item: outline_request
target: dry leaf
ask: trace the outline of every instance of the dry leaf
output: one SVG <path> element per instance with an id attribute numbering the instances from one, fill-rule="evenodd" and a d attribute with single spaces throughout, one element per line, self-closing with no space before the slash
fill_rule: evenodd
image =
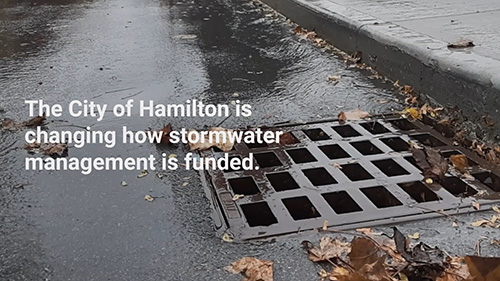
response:
<path id="1" fill-rule="evenodd" d="M 473 208 L 476 210 L 480 210 L 480 205 L 477 201 L 473 201 L 472 204 Z"/>
<path id="2" fill-rule="evenodd" d="M 337 163 L 332 163 L 334 164 L 330 164 L 335 168 L 342 169 L 342 166 L 341 165 Z"/>
<path id="3" fill-rule="evenodd" d="M 235 194 L 232 198 L 233 201 L 236 201 L 244 197 L 246 195 L 240 194 Z"/>
<path id="4" fill-rule="evenodd" d="M 492 226 L 491 221 L 483 219 L 484 220 L 480 220 L 472 223 L 470 224 L 475 227 L 484 226 Z"/>
<path id="5" fill-rule="evenodd" d="M 190 184 L 188 182 L 184 182 L 182 185 L 182 187 L 185 187 Z"/>
<path id="6" fill-rule="evenodd" d="M 500 210 L 498 206 L 492 206 L 492 210 L 500 214 Z"/>
<path id="7" fill-rule="evenodd" d="M 420 239 L 420 234 L 417 232 L 412 235 L 408 235 L 409 238 L 416 240 Z"/>
<path id="8" fill-rule="evenodd" d="M 410 108 L 406 107 L 402 112 L 403 115 L 409 115 L 411 118 L 416 119 L 422 119 L 422 116 L 419 109 L 415 108 Z"/>
<path id="9" fill-rule="evenodd" d="M 346 114 L 344 112 L 340 112 L 338 116 L 339 122 L 341 123 L 346 121 L 347 119 Z"/>
<path id="10" fill-rule="evenodd" d="M 326 230 L 328 229 L 328 220 L 325 220 L 323 224 L 323 228 L 321 229 Z"/>
<path id="11" fill-rule="evenodd" d="M 371 116 L 368 112 L 363 111 L 359 109 L 355 109 L 355 110 L 345 112 L 341 112 L 339 115 L 339 119 L 342 120 L 360 120 L 368 118 Z M 346 119 L 341 118 L 340 115 L 343 114 L 345 118 Z"/>
<path id="12" fill-rule="evenodd" d="M 500 280 L 500 258 L 491 258 L 472 256 L 466 256 L 464 258 L 470 273 L 474 281 L 496 281 Z"/>
<path id="13" fill-rule="evenodd" d="M 222 239 L 224 242 L 228 242 L 229 243 L 233 242 L 233 238 L 229 235 L 230 234 L 224 233 L 222 237 Z"/>
<path id="14" fill-rule="evenodd" d="M 296 138 L 289 132 L 284 132 L 280 137 L 280 144 L 283 145 L 289 145 L 294 144 L 298 142 Z"/>
<path id="15" fill-rule="evenodd" d="M 450 160 L 455 168 L 456 169 L 461 172 L 463 173 L 465 172 L 467 167 L 468 167 L 468 160 L 466 156 L 461 154 L 456 154 L 458 155 L 452 155 L 450 156 Z"/>
<path id="16" fill-rule="evenodd" d="M 147 201 L 150 202 L 154 201 L 154 197 L 150 196 L 152 195 L 147 195 L 143 198 Z"/>
<path id="17" fill-rule="evenodd" d="M 323 236 L 320 240 L 319 246 L 313 246 L 307 249 L 309 256 L 309 260 L 316 262 L 321 261 L 325 261 L 342 256 L 350 251 L 350 243 L 345 241 L 345 239 L 341 237 L 336 237 L 332 239 L 332 238 L 328 236 Z M 303 244 L 307 244 L 310 242 L 304 241 Z"/>
<path id="18" fill-rule="evenodd" d="M 147 170 L 143 170 L 143 172 L 142 170 L 138 176 L 137 174 L 137 178 L 142 178 L 148 175 L 148 171 Z"/>
<path id="19" fill-rule="evenodd" d="M 273 281 L 273 261 L 264 260 L 260 260 L 256 258 L 250 257 L 245 257 L 233 263 L 229 266 L 225 267 L 226 270 L 234 274 L 238 274 L 241 273 L 245 275 L 244 281 Z"/>
<path id="20" fill-rule="evenodd" d="M 337 76 L 333 75 L 332 76 L 328 76 L 328 80 L 332 81 L 336 83 L 338 83 L 338 82 L 341 78 L 341 76 Z"/>
<path id="21" fill-rule="evenodd" d="M 121 185 L 123 186 L 127 186 L 129 184 L 127 182 L 123 181 L 121 181 Z"/>
<path id="22" fill-rule="evenodd" d="M 210 149 L 212 147 L 216 147 L 220 149 L 225 152 L 231 151 L 234 145 L 234 143 L 230 141 L 231 139 L 229 134 L 233 134 L 233 130 L 223 128 L 219 127 L 214 127 L 209 130 L 209 132 L 218 132 L 224 134 L 226 134 L 226 137 L 222 137 L 221 136 L 222 141 L 225 138 L 227 142 L 210 142 L 210 138 L 208 133 L 205 136 L 205 140 L 194 143 L 195 142 L 189 142 L 188 144 L 191 151 L 195 150 L 199 150 L 201 151 Z M 191 130 L 187 133 L 194 131 L 196 130 Z"/>
<path id="23" fill-rule="evenodd" d="M 452 227 L 457 228 L 458 228 L 458 224 L 454 221 L 453 220 Z"/>

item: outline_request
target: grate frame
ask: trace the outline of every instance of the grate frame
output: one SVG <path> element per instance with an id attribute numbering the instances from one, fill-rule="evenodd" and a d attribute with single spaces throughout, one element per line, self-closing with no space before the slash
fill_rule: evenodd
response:
<path id="1" fill-rule="evenodd" d="M 484 183 L 487 174 L 500 179 L 500 170 L 463 147 L 454 145 L 453 141 L 420 121 L 411 121 L 394 115 L 344 123 L 334 119 L 300 124 L 282 124 L 264 129 L 290 132 L 298 142 L 290 145 L 273 144 L 250 147 L 243 143 L 237 143 L 232 151 L 226 152 L 232 157 L 248 157 L 249 153 L 268 155 L 271 151 L 282 165 L 273 165 L 250 171 L 200 171 L 205 193 L 211 204 L 216 231 L 221 235 L 226 232 L 238 240 L 266 238 L 322 228 L 325 220 L 329 228 L 344 230 L 403 222 L 442 216 L 442 213 L 455 214 L 479 211 L 472 208 L 473 200 L 478 201 L 484 210 L 487 206 L 500 202 L 500 193 L 490 184 L 498 184 L 498 181 Z M 474 180 L 463 180 L 451 170 L 447 174 L 449 186 L 442 186 L 438 183 L 426 184 L 419 168 L 411 162 L 412 154 L 399 144 L 395 150 L 386 140 L 399 140 L 406 142 L 411 141 L 418 143 L 430 142 L 446 157 L 459 153 L 464 154 L 473 165 L 470 172 L 478 177 Z M 235 194 L 230 184 L 234 179 L 251 177 L 259 191 L 234 201 Z M 295 186 L 275 188 L 267 175 L 287 172 L 293 179 Z M 322 168 L 335 180 L 325 184 L 316 184 L 310 180 L 312 170 Z M 364 154 L 351 144 L 368 142 L 382 152 L 374 154 Z M 302 152 L 305 148 L 316 161 L 296 161 L 286 150 Z M 354 169 L 338 169 L 343 166 L 358 165 L 371 176 L 360 179 L 360 174 Z M 348 126 L 360 134 L 349 133 L 353 137 L 343 137 L 338 131 L 341 126 Z M 390 162 L 397 168 L 397 172 L 383 171 L 375 164 Z M 208 150 L 200 152 L 200 157 L 222 157 L 224 152 Z M 404 189 L 413 184 L 426 189 L 421 198 L 413 192 Z M 341 149 L 340 158 L 332 157 L 323 147 Z M 394 198 L 384 201 L 376 193 L 387 193 Z M 337 206 L 332 198 L 344 199 Z M 264 211 L 252 210 L 252 206 L 260 206 Z M 262 225 L 256 222 L 274 222 L 269 225 Z M 377 130 L 372 130 L 372 124 L 377 124 Z M 261 217 L 270 213 L 270 218 Z M 457 176 L 462 183 L 456 183 Z M 347 170 L 352 170 L 351 175 L 347 174 Z M 377 192 L 367 192 L 376 188 Z M 286 208 L 298 208 L 291 211 Z"/>

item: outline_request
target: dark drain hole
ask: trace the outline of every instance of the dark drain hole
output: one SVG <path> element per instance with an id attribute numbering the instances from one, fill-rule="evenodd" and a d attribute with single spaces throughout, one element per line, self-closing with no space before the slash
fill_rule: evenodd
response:
<path id="1" fill-rule="evenodd" d="M 492 189 L 493 190 L 497 192 L 500 192 L 500 177 L 490 172 L 481 172 L 483 173 L 474 174 L 473 176 L 481 182 Z"/>
<path id="2" fill-rule="evenodd" d="M 413 124 L 413 123 L 406 119 L 396 119 L 398 120 L 393 120 L 389 121 L 389 123 L 403 131 L 407 131 L 416 129 L 418 127 Z"/>
<path id="3" fill-rule="evenodd" d="M 402 139 L 398 137 L 393 137 L 389 138 L 381 139 L 381 141 L 393 150 L 397 152 L 406 151 L 408 151 L 410 147 L 408 143 Z"/>
<path id="4" fill-rule="evenodd" d="M 315 168 L 311 169 L 302 170 L 305 175 L 311 182 L 314 186 L 319 186 L 323 185 L 336 184 L 337 182 L 328 172 L 326 169 L 322 168 Z"/>
<path id="5" fill-rule="evenodd" d="M 265 202 L 261 202 L 257 203 L 254 203 L 241 205 L 241 208 L 249 226 L 253 227 L 258 226 L 268 226 L 274 224 L 278 222 L 267 203 Z"/>
<path id="6" fill-rule="evenodd" d="M 299 186 L 293 178 L 288 172 L 280 172 L 278 173 L 266 174 L 267 177 L 273 187 L 276 191 L 282 191 L 296 189 L 300 188 Z"/>
<path id="7" fill-rule="evenodd" d="M 434 129 L 440 133 L 444 136 L 448 138 L 452 138 L 455 136 L 455 132 L 449 127 L 446 125 L 437 123 L 434 127 Z"/>
<path id="8" fill-rule="evenodd" d="M 407 156 L 405 157 L 404 158 L 404 159 L 420 170 L 422 170 L 417 164 L 417 163 L 414 157 L 412 156 Z"/>
<path id="9" fill-rule="evenodd" d="M 340 214 L 355 212 L 362 211 L 361 207 L 358 205 L 346 191 L 340 191 L 336 192 L 328 193 L 322 195 L 327 202 L 335 212 L 335 213 Z"/>
<path id="10" fill-rule="evenodd" d="M 410 183 L 407 183 L 397 184 L 416 201 L 419 203 L 433 201 L 438 201 L 442 199 L 429 189 L 421 182 L 408 182 Z"/>
<path id="11" fill-rule="evenodd" d="M 384 208 L 403 205 L 402 204 L 392 193 L 390 193 L 385 187 L 381 186 L 375 186 L 377 187 L 364 188 L 360 190 L 367 196 L 370 201 L 372 201 L 377 208 Z"/>
<path id="12" fill-rule="evenodd" d="M 361 142 L 356 142 L 350 143 L 354 148 L 364 155 L 368 155 L 381 154 L 382 152 L 381 150 L 374 145 L 369 141 L 359 141 Z"/>
<path id="13" fill-rule="evenodd" d="M 260 168 L 264 168 L 276 166 L 281 166 L 282 164 L 281 162 L 276 155 L 272 152 L 268 152 L 266 153 L 262 153 L 254 154 L 254 157 L 258 164 Z"/>
<path id="14" fill-rule="evenodd" d="M 445 151 L 440 152 L 443 157 L 447 159 L 448 159 L 453 155 L 461 155 L 463 154 L 459 151 L 455 150 L 450 150 L 452 151 Z M 467 161 L 469 166 L 476 166 L 479 164 L 467 157 Z"/>
<path id="15" fill-rule="evenodd" d="M 403 168 L 397 163 L 393 160 L 391 159 L 388 159 L 384 160 L 380 160 L 371 162 L 386 175 L 390 177 L 411 174 Z"/>
<path id="16" fill-rule="evenodd" d="M 312 140 L 315 141 L 326 140 L 331 138 L 321 129 L 306 129 L 302 131 Z"/>
<path id="17" fill-rule="evenodd" d="M 319 217 L 321 216 L 314 206 L 306 196 L 301 197 L 296 197 L 292 198 L 282 199 L 282 201 L 287 209 L 294 220 L 300 220 L 312 218 Z"/>
<path id="18" fill-rule="evenodd" d="M 366 171 L 361 165 L 357 164 L 345 164 L 347 165 L 343 165 L 341 171 L 352 181 L 358 181 L 370 179 L 373 179 L 373 176 Z"/>
<path id="19" fill-rule="evenodd" d="M 229 185 L 230 183 L 231 188 L 235 194 L 251 195 L 258 194 L 259 190 L 255 182 L 252 177 L 240 177 L 242 178 L 238 178 L 228 179 Z"/>
<path id="20" fill-rule="evenodd" d="M 334 159 L 347 158 L 351 157 L 349 154 L 338 145 L 334 144 L 335 145 L 330 145 L 320 146 L 319 148 L 328 158 L 333 160 Z"/>
<path id="21" fill-rule="evenodd" d="M 420 134 L 418 135 L 411 135 L 410 137 L 414 139 L 419 141 L 421 143 L 428 146 L 435 147 L 443 146 L 446 144 L 441 141 L 433 136 L 429 134 Z"/>
<path id="22" fill-rule="evenodd" d="M 348 125 L 346 125 L 342 126 L 332 127 L 339 135 L 345 138 L 361 136 L 361 134 Z"/>
<path id="23" fill-rule="evenodd" d="M 264 143 L 245 143 L 249 149 L 259 148 L 268 147 L 267 143 L 263 142 Z"/>
<path id="24" fill-rule="evenodd" d="M 475 189 L 468 185 L 457 177 L 446 177 L 441 183 L 442 186 L 456 197 L 467 197 L 475 195 L 477 192 Z"/>
<path id="25" fill-rule="evenodd" d="M 298 164 L 302 163 L 313 162 L 318 160 L 310 153 L 308 149 L 304 148 L 302 148 L 298 149 L 286 150 L 286 151 L 295 163 L 299 163 Z"/>
<path id="26" fill-rule="evenodd" d="M 378 134 L 382 134 L 390 131 L 378 122 L 370 122 L 368 123 L 364 123 L 360 124 L 362 127 L 371 133 L 375 135 Z"/>

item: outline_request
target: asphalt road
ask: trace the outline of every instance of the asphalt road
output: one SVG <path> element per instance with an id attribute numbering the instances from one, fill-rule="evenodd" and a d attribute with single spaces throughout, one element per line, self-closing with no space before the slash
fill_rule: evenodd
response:
<path id="1" fill-rule="evenodd" d="M 13 1 L 5 0 L 0 3 L 0 118 L 27 119 L 26 99 L 43 99 L 49 103 L 64 103 L 84 97 L 100 103 L 116 104 L 129 98 L 154 100 L 160 103 L 181 103 L 193 97 L 208 103 L 225 103 L 238 99 L 253 105 L 253 115 L 248 118 L 230 118 L 222 125 L 232 127 L 288 121 L 303 121 L 336 116 L 339 111 L 360 108 L 375 113 L 384 113 L 402 106 L 396 102 L 380 103 L 376 101 L 402 98 L 390 88 L 359 70 L 348 68 L 341 59 L 316 47 L 307 40 L 295 35 L 291 26 L 250 2 L 238 0 L 163 1 L 159 0 L 67 0 Z M 215 236 L 209 210 L 197 172 L 181 170 L 168 172 L 165 178 L 159 179 L 152 174 L 138 179 L 139 171 L 95 172 L 89 177 L 77 172 L 28 172 L 24 170 L 24 133 L 20 132 L 0 132 L 0 280 L 241 280 L 240 276 L 230 274 L 221 268 L 242 257 L 249 256 L 275 260 L 275 280 L 315 280 L 320 268 L 309 261 L 299 246 L 302 239 L 317 240 L 318 235 L 281 238 L 272 242 L 227 243 Z M 438 219 L 401 225 L 401 229 L 407 233 L 420 232 L 423 240 L 457 254 L 473 254 L 476 241 L 482 236 L 492 238 L 499 233 L 464 226 L 483 215 L 462 216 L 463 226 L 453 229 L 449 220 Z M 170 121 L 175 128 L 201 128 L 219 123 L 221 119 L 181 118 L 108 118 L 99 123 L 92 119 L 63 117 L 48 120 L 48 130 L 73 129 L 89 126 L 103 130 L 127 126 L 134 130 L 160 127 Z M 98 145 L 70 149 L 70 156 L 136 156 L 168 154 L 185 155 L 188 149 L 181 145 L 162 148 L 149 145 L 121 145 L 111 150 Z M 484 243 L 483 254 L 495 254 L 500 250 Z M 327 79 L 328 75 L 341 75 L 342 79 L 336 85 Z M 152 202 L 143 200 L 146 193 L 159 198 Z"/>

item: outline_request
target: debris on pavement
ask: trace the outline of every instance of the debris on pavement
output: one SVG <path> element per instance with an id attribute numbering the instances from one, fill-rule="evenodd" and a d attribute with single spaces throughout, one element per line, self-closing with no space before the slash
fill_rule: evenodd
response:
<path id="1" fill-rule="evenodd" d="M 452 49 L 456 49 L 465 48 L 474 47 L 475 45 L 472 40 L 462 39 L 452 43 L 448 44 L 447 47 Z"/>
<path id="2" fill-rule="evenodd" d="M 138 176 L 137 174 L 137 178 L 142 178 L 148 175 L 150 173 L 146 170 L 144 170 L 140 172 Z"/>
<path id="3" fill-rule="evenodd" d="M 155 201 L 154 200 L 155 198 L 150 195 L 145 195 L 144 199 L 149 202 Z"/>
<path id="4" fill-rule="evenodd" d="M 245 276 L 243 281 L 273 281 L 273 261 L 265 260 L 260 260 L 256 258 L 252 257 L 245 257 L 241 259 L 224 268 L 226 270 L 234 274 L 242 274 Z"/>
<path id="5" fill-rule="evenodd" d="M 156 143 L 160 144 L 170 144 L 170 133 L 171 133 L 173 129 L 171 123 L 169 123 L 157 131 L 159 133 L 161 133 L 161 138 L 159 142 Z M 153 134 L 153 132 L 149 131 L 149 134 Z"/>
<path id="6" fill-rule="evenodd" d="M 221 134 L 226 134 L 225 140 L 226 138 L 227 142 L 213 142 L 212 143 L 207 133 L 205 140 L 204 141 L 194 142 L 189 141 L 188 145 L 191 151 L 197 150 L 204 151 L 202 150 L 207 150 L 213 147 L 216 147 L 225 152 L 232 150 L 234 143 L 229 140 L 231 140 L 230 135 L 231 133 L 232 135 L 233 130 L 227 129 L 220 127 L 214 127 L 209 130 L 209 132 L 218 132 Z M 194 131 L 195 130 L 191 130 L 187 133 Z M 225 138 L 220 138 L 223 139 Z"/>
<path id="7" fill-rule="evenodd" d="M 314 246 L 311 242 L 307 241 L 302 242 L 303 247 L 307 250 L 310 260 L 315 262 L 322 261 L 329 261 L 334 259 L 338 259 L 345 255 L 351 250 L 350 243 L 345 241 L 345 238 L 339 237 L 332 238 L 328 236 L 323 236 L 320 240 L 319 246 Z"/>
<path id="8" fill-rule="evenodd" d="M 35 127 L 43 125 L 44 121 L 46 120 L 46 116 L 38 116 L 26 121 L 24 121 L 18 122 L 12 119 L 8 118 L 3 119 L 2 121 L 1 128 L 4 130 L 8 130 L 13 131 L 23 129 L 27 127 Z"/>
<path id="9" fill-rule="evenodd" d="M 40 144 L 35 142 L 30 144 L 25 144 L 24 148 L 30 153 L 36 154 L 38 153 L 42 153 L 45 155 L 53 157 L 66 157 L 68 154 L 68 148 L 67 144 L 61 143 L 42 143 Z"/>
<path id="10" fill-rule="evenodd" d="M 364 111 L 363 111 L 358 108 L 359 109 L 351 110 L 353 111 L 340 112 L 338 116 L 339 121 L 341 121 L 341 122 L 350 120 L 352 121 L 365 119 L 371 117 L 371 116 L 368 112 Z"/>

